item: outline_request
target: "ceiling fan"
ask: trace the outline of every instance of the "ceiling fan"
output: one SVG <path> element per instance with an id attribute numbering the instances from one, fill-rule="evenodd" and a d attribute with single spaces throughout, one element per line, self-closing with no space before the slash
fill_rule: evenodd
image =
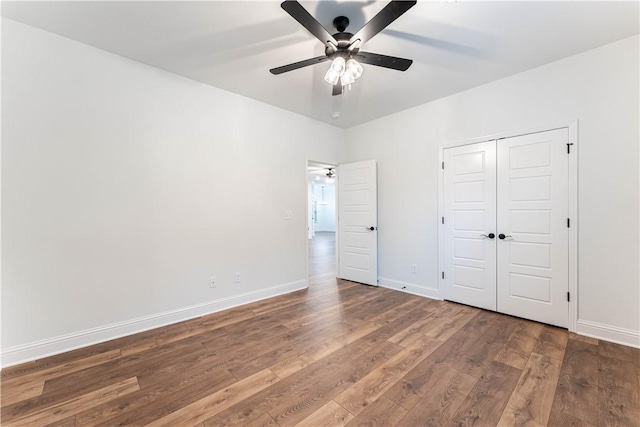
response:
<path id="1" fill-rule="evenodd" d="M 335 177 L 336 179 L 337 173 L 335 167 L 319 166 L 308 166 L 308 173 L 311 178 L 311 175 L 316 182 L 324 178 L 324 180 L 328 183 L 334 182 Z"/>
<path id="2" fill-rule="evenodd" d="M 328 168 L 328 173 L 326 173 L 326 182 L 328 183 L 332 183 L 335 181 L 336 173 L 334 168 Z"/>
<path id="3" fill-rule="evenodd" d="M 338 32 L 332 35 L 296 0 L 286 0 L 280 5 L 283 9 L 325 45 L 325 55 L 270 69 L 271 74 L 277 75 L 329 60 L 333 61 L 324 79 L 333 86 L 332 96 L 343 94 L 343 87 L 348 86 L 361 76 L 363 71 L 361 63 L 402 71 L 406 71 L 412 63 L 412 60 L 361 51 L 360 47 L 394 21 L 417 3 L 417 1 L 392 1 L 358 31 L 354 34 L 346 32 L 350 20 L 344 16 L 339 16 L 334 19 L 333 25 Z"/>

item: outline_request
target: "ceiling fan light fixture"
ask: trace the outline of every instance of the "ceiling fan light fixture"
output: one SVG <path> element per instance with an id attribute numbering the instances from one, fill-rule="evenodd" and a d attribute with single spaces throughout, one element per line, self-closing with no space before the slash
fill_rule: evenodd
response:
<path id="1" fill-rule="evenodd" d="M 354 81 L 359 78 L 362 74 L 363 72 L 363 68 L 355 59 L 351 58 L 346 62 L 345 69 L 345 74 L 350 74 L 353 78 Z"/>
<path id="2" fill-rule="evenodd" d="M 341 82 L 343 86 L 347 86 L 350 85 L 355 82 L 355 80 L 352 74 L 348 72 L 345 72 L 342 76 Z"/>
<path id="3" fill-rule="evenodd" d="M 340 75 L 344 72 L 346 64 L 345 65 L 345 60 L 342 56 L 337 56 L 333 61 L 331 65 L 332 70 Z"/>
<path id="4" fill-rule="evenodd" d="M 335 85 L 344 73 L 346 67 L 344 58 L 339 56 L 334 59 L 329 69 L 325 75 L 324 80 L 331 85 Z"/>
<path id="5" fill-rule="evenodd" d="M 351 88 L 351 84 L 362 75 L 363 71 L 363 67 L 354 59 L 352 58 L 345 62 L 345 70 L 341 77 L 341 81 L 342 85 Z"/>
<path id="6" fill-rule="evenodd" d="M 332 68 L 330 68 L 325 75 L 324 78 L 325 81 L 330 84 L 333 85 L 337 84 L 337 83 L 340 78 L 340 74 L 334 72 Z"/>

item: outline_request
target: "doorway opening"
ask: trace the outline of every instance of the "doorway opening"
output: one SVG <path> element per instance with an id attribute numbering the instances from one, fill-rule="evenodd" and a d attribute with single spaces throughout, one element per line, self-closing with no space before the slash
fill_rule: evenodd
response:
<path id="1" fill-rule="evenodd" d="M 313 278 L 326 277 L 336 277 L 336 200 L 337 166 L 320 162 L 308 161 L 307 168 L 308 202 L 307 234 L 308 242 L 308 276 L 311 283 Z"/>

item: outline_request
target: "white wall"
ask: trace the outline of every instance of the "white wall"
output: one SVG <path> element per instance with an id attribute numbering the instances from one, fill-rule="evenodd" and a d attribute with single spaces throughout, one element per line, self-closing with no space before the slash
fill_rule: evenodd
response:
<path id="1" fill-rule="evenodd" d="M 579 120 L 579 331 L 637 345 L 640 345 L 639 210 L 639 40 L 636 36 L 387 117 L 349 129 L 347 133 L 347 162 L 374 158 L 378 160 L 379 206 L 379 273 L 382 283 L 391 286 L 410 284 L 413 291 L 438 297 L 437 232 L 438 228 L 437 205 L 438 147 L 443 144 L 467 140 L 498 133 Z M 410 264 L 418 264 L 418 274 L 410 274 Z"/>
<path id="2" fill-rule="evenodd" d="M 3 18 L 2 35 L 2 334 L 3 364 L 7 364 L 78 345 L 212 309 L 306 286 L 306 246 L 307 158 L 321 158 L 338 164 L 345 133 L 340 129 L 89 47 Z M 218 288 L 209 289 L 209 276 L 217 276 Z M 292 210 L 293 220 L 284 220 L 284 210 Z M 241 283 L 233 283 L 233 273 L 241 272 Z M 173 311 L 196 306 L 184 312 Z"/>

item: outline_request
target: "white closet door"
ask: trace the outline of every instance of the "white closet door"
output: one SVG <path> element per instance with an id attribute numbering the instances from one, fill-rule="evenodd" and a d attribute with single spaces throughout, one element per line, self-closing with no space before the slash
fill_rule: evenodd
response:
<path id="1" fill-rule="evenodd" d="M 567 226 L 568 208 L 568 157 L 567 153 L 568 129 L 561 129 L 497 140 L 497 181 L 498 185 L 497 234 L 505 235 L 504 239 L 497 238 L 498 275 L 497 310 L 501 312 L 563 327 L 568 327 L 568 230 Z"/>
<path id="2" fill-rule="evenodd" d="M 444 257 L 443 262 L 445 275 L 444 279 L 445 299 L 492 310 L 496 309 L 496 238 L 482 237 L 491 233 L 496 234 L 496 149 L 495 141 L 473 144 L 444 150 Z"/>

